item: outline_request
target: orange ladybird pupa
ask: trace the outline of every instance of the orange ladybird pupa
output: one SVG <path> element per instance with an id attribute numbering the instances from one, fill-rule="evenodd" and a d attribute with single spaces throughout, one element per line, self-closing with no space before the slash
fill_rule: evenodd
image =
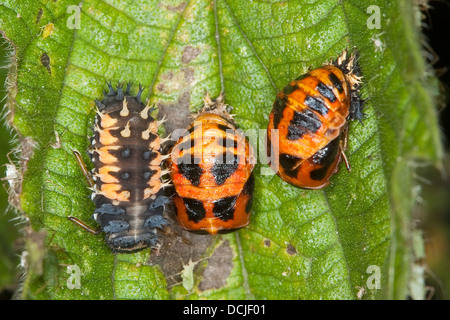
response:
<path id="1" fill-rule="evenodd" d="M 362 109 L 363 103 L 359 96 L 359 89 L 361 82 L 360 72 L 354 54 L 348 58 L 345 51 L 335 62 L 310 71 L 292 81 L 281 90 L 276 97 L 269 121 L 267 132 L 267 154 L 271 161 L 271 166 L 282 179 L 295 186 L 310 189 L 319 189 L 327 186 L 332 175 L 337 172 L 339 163 L 344 159 L 348 168 L 350 167 L 344 153 L 346 147 L 349 118 L 361 121 L 363 117 Z M 278 129 L 278 138 L 273 144 L 272 133 L 274 129 Z"/>
<path id="2" fill-rule="evenodd" d="M 194 232 L 214 234 L 232 231 L 245 226 L 249 223 L 253 198 L 254 180 L 252 172 L 255 162 L 253 158 L 253 149 L 241 131 L 237 130 L 232 117 L 227 113 L 222 94 L 214 102 L 207 93 L 204 98 L 204 105 L 187 129 L 187 134 L 181 137 L 173 147 L 169 164 L 171 172 L 171 177 L 175 190 L 173 201 L 176 211 L 177 220 L 183 228 Z"/>

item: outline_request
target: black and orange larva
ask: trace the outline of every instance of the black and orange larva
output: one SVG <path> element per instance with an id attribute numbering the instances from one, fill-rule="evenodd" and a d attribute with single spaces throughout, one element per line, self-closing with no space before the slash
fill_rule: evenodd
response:
<path id="1" fill-rule="evenodd" d="M 214 102 L 207 94 L 204 99 L 204 107 L 187 129 L 186 134 L 182 136 L 172 148 L 171 156 L 168 161 L 172 182 L 175 189 L 173 200 L 175 206 L 177 220 L 183 228 L 194 232 L 214 234 L 228 232 L 244 227 L 249 223 L 253 198 L 254 180 L 252 171 L 255 165 L 252 146 L 241 131 L 237 129 L 231 117 L 226 110 L 222 94 Z"/>
<path id="2" fill-rule="evenodd" d="M 267 151 L 268 157 L 278 155 L 271 162 L 271 166 L 282 179 L 295 186 L 310 189 L 318 189 L 323 188 L 329 184 L 329 179 L 338 169 L 338 165 L 343 159 L 349 165 L 344 153 L 347 143 L 348 119 L 357 119 L 361 121 L 363 117 L 362 109 L 363 103 L 359 96 L 359 88 L 361 79 L 354 54 L 348 60 L 345 52 L 333 63 L 326 64 L 320 68 L 312 70 L 289 83 L 278 93 L 270 116 L 267 132 Z M 272 143 L 272 129 L 278 129 L 278 143 Z"/>
<path id="3" fill-rule="evenodd" d="M 157 129 L 162 121 L 157 121 L 150 115 L 154 109 L 149 105 L 145 106 L 141 101 L 142 87 L 135 97 L 129 94 L 130 84 L 124 92 L 122 86 L 118 85 L 115 91 L 108 82 L 109 91 L 101 102 L 96 99 L 97 111 L 93 128 L 93 135 L 90 140 L 91 145 L 88 151 L 94 166 L 91 174 L 86 168 L 79 153 L 74 151 L 77 161 L 90 185 L 92 192 L 92 199 L 96 206 L 93 217 L 100 226 L 100 231 L 94 231 L 81 221 L 74 217 L 68 218 L 92 233 L 105 232 L 106 243 L 116 252 L 129 252 L 155 246 L 158 242 L 155 228 L 161 228 L 168 223 L 163 217 L 164 206 L 169 200 L 163 193 L 163 188 L 169 184 L 161 179 L 165 172 L 161 168 L 161 163 L 167 157 L 160 154 L 160 144 L 164 141 L 157 135 Z"/>

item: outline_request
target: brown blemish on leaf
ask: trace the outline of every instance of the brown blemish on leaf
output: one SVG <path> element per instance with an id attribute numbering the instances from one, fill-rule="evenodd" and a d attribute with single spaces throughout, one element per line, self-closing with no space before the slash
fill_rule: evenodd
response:
<path id="1" fill-rule="evenodd" d="M 189 110 L 190 102 L 190 92 L 185 90 L 180 96 L 176 103 L 170 103 L 166 104 L 161 102 L 158 103 L 158 107 L 159 111 L 158 118 L 161 119 L 165 114 L 167 120 L 164 124 L 165 129 L 168 133 L 172 132 L 176 129 L 186 128 L 192 120 L 191 115 Z"/>
<path id="2" fill-rule="evenodd" d="M 181 58 L 181 62 L 185 64 L 187 64 L 197 57 L 201 52 L 201 50 L 190 45 L 186 45 L 183 50 L 183 53 Z"/>
<path id="3" fill-rule="evenodd" d="M 166 92 L 165 89 L 166 88 L 164 84 L 165 83 L 159 83 L 156 87 L 157 90 L 161 92 Z"/>
<path id="4" fill-rule="evenodd" d="M 184 80 L 189 84 L 193 83 L 195 79 L 194 74 L 194 68 L 188 67 L 184 68 L 182 68 L 181 71 L 183 72 L 184 76 Z"/>
<path id="5" fill-rule="evenodd" d="M 158 3 L 159 6 L 164 8 L 170 11 L 177 12 L 182 12 L 185 8 L 187 4 L 185 3 L 187 2 L 183 2 L 176 6 L 173 6 L 160 3 Z"/>
<path id="6" fill-rule="evenodd" d="M 35 23 L 38 24 L 43 14 L 43 9 L 41 8 L 40 7 L 36 18 Z"/>
<path id="7" fill-rule="evenodd" d="M 49 57 L 47 53 L 43 52 L 40 58 L 40 60 L 41 64 L 45 67 L 50 75 L 51 75 L 50 57 Z"/>
<path id="8" fill-rule="evenodd" d="M 181 228 L 175 220 L 175 214 L 172 207 L 170 205 L 165 209 L 168 216 L 169 226 L 166 233 L 160 235 L 161 248 L 159 249 L 157 253 L 151 255 L 148 262 L 151 265 L 159 265 L 164 274 L 169 288 L 183 281 L 181 274 L 185 265 L 189 264 L 189 261 L 198 261 L 202 259 L 207 248 L 211 245 L 212 237 L 189 232 Z"/>
<path id="9" fill-rule="evenodd" d="M 286 248 L 286 253 L 290 254 L 288 255 L 293 255 L 297 254 L 297 250 L 296 249 L 292 244 L 288 244 L 288 246 Z"/>
<path id="10" fill-rule="evenodd" d="M 168 72 L 162 75 L 162 79 L 164 80 L 168 80 L 171 81 L 173 79 L 174 75 L 175 74 L 171 71 Z"/>
<path id="11" fill-rule="evenodd" d="M 202 291 L 213 289 L 217 289 L 226 286 L 226 281 L 231 272 L 233 265 L 232 260 L 233 256 L 233 252 L 231 248 L 228 240 L 226 240 L 215 250 L 213 254 L 208 260 L 208 264 L 203 271 L 202 275 L 203 279 L 199 284 L 198 289 Z"/>
<path id="12" fill-rule="evenodd" d="M 271 246 L 271 242 L 270 239 L 264 239 L 264 246 L 269 247 Z"/>

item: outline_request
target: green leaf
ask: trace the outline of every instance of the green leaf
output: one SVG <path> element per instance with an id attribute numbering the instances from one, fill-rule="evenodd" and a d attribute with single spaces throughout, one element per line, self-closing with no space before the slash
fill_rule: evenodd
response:
<path id="1" fill-rule="evenodd" d="M 17 265 L 19 261 L 17 254 L 17 247 L 14 245 L 19 235 L 18 230 L 17 223 L 14 219 L 16 214 L 8 209 L 8 197 L 7 188 L 0 188 L 0 296 L 5 297 L 13 291 L 18 280 Z M 2 138 L 0 141 L 0 163 L 8 165 L 2 168 L 5 172 L 5 180 L 14 178 L 14 168 L 8 158 L 13 157 L 9 154 L 10 145 L 8 140 L 12 138 L 11 130 L 5 126 L 0 126 L 0 135 Z M 0 38 L 0 63 L 7 64 L 7 58 L 8 54 L 6 41 Z M 0 83 L 5 83 L 7 75 L 7 69 L 3 67 L 0 71 Z M 6 95 L 6 90 L 0 91 L 0 100 L 3 101 Z M 9 182 L 2 181 L 2 185 L 6 186 Z"/>
<path id="2" fill-rule="evenodd" d="M 341 0 L 304 1 L 180 0 L 152 1 L 82 0 L 79 28 L 73 28 L 78 1 L 2 1 L 0 8 L 0 28 L 16 49 L 16 63 L 10 70 L 14 83 L 9 90 L 13 125 L 22 138 L 23 153 L 28 156 L 20 195 L 20 209 L 29 220 L 27 248 L 31 260 L 21 294 L 23 298 L 82 299 L 128 298 L 133 299 L 249 299 L 403 299 L 408 297 L 414 258 L 411 213 L 416 197 L 415 164 L 425 162 L 440 165 L 442 153 L 434 101 L 438 84 L 421 54 L 420 13 L 414 3 L 406 0 L 378 1 L 374 12 L 371 1 Z M 359 64 L 363 75 L 362 96 L 366 100 L 364 121 L 350 123 L 347 155 L 352 169 L 349 173 L 343 165 L 330 186 L 322 190 L 302 190 L 289 185 L 276 176 L 267 174 L 267 166 L 259 163 L 255 169 L 256 184 L 251 225 L 237 232 L 217 237 L 194 235 L 179 229 L 175 222 L 171 222 L 172 233 L 163 235 L 160 252 L 143 251 L 135 254 L 112 254 L 101 237 L 88 234 L 68 221 L 69 214 L 88 222 L 94 208 L 86 184 L 72 154 L 72 150 L 87 150 L 89 129 L 94 115 L 94 99 L 101 98 L 106 80 L 135 83 L 131 91 L 137 92 L 137 84 L 144 85 L 144 96 L 159 107 L 158 118 L 167 115 L 166 132 L 188 125 L 190 113 L 200 109 L 205 91 L 216 97 L 223 91 L 239 126 L 245 130 L 265 129 L 275 96 L 288 82 L 308 70 L 338 57 L 345 48 L 359 54 Z M 80 270 L 80 288 L 69 289 L 76 283 L 76 274 L 66 272 L 75 264 Z M 30 235 L 40 235 L 44 245 L 37 246 Z M 381 25 L 373 27 L 377 17 Z M 377 275 L 381 281 L 375 286 Z"/>

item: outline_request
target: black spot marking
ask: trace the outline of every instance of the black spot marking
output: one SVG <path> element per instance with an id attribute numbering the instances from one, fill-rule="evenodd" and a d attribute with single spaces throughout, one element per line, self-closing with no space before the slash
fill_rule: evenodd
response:
<path id="1" fill-rule="evenodd" d="M 270 247 L 271 246 L 271 242 L 270 239 L 264 239 L 264 244 L 266 247 Z"/>
<path id="2" fill-rule="evenodd" d="M 298 174 L 299 167 L 298 167 L 294 169 L 284 169 L 284 175 L 285 175 L 292 178 L 296 178 Z"/>
<path id="3" fill-rule="evenodd" d="M 331 88 L 328 87 L 328 86 L 321 82 L 319 82 L 319 83 L 316 87 L 316 88 L 318 91 L 320 93 L 331 102 L 335 102 L 337 98 L 336 97 L 333 92 Z"/>
<path id="4" fill-rule="evenodd" d="M 299 166 L 298 164 L 301 159 L 301 158 L 286 154 L 280 154 L 279 160 L 280 164 L 280 165 L 284 170 L 284 174 L 290 177 L 296 177 L 298 172 Z"/>
<path id="5" fill-rule="evenodd" d="M 305 73 L 307 74 L 303 74 L 296 78 L 295 80 L 298 81 L 302 80 L 310 75 L 308 74 L 310 73 Z"/>
<path id="6" fill-rule="evenodd" d="M 218 128 L 221 130 L 226 132 L 226 131 L 231 129 L 229 126 L 221 124 L 218 124 Z"/>
<path id="7" fill-rule="evenodd" d="M 298 88 L 298 87 L 294 82 L 294 85 L 290 84 L 286 85 L 283 89 L 284 90 L 282 90 L 284 94 L 288 95 L 297 90 Z"/>
<path id="8" fill-rule="evenodd" d="M 238 146 L 238 143 L 236 139 L 232 139 L 228 137 L 224 138 L 226 139 L 220 138 L 216 138 L 217 140 L 217 144 L 223 147 L 230 148 L 234 148 L 235 150 Z"/>
<path id="9" fill-rule="evenodd" d="M 109 172 L 109 175 L 119 180 L 118 186 L 119 185 L 120 186 L 120 190 L 122 191 L 129 190 L 130 188 L 130 184 L 128 184 L 133 182 L 129 182 L 133 177 L 133 173 L 131 173 L 127 170 L 121 170 L 116 172 L 112 171 Z M 145 188 L 145 184 L 141 184 L 143 185 L 138 188 L 143 187 Z M 133 187 L 137 187 L 139 186 L 135 186 Z M 132 189 L 131 192 L 133 192 Z"/>
<path id="10" fill-rule="evenodd" d="M 205 217 L 206 213 L 202 202 L 198 200 L 187 198 L 183 198 L 184 205 L 185 205 L 188 217 L 188 219 L 197 223 Z"/>
<path id="11" fill-rule="evenodd" d="M 154 152 L 151 150 L 143 152 L 142 156 L 143 160 L 151 162 L 152 161 L 158 156 L 158 153 Z"/>
<path id="12" fill-rule="evenodd" d="M 326 176 L 328 170 L 330 166 L 334 161 L 339 151 L 340 136 L 327 144 L 324 148 L 320 149 L 317 153 L 312 156 L 312 161 L 316 164 L 322 166 L 318 169 L 311 171 L 310 175 L 311 179 L 318 181 L 323 180 Z"/>
<path id="13" fill-rule="evenodd" d="M 50 58 L 47 53 L 43 52 L 40 58 L 40 60 L 41 64 L 45 67 L 50 75 L 51 75 L 51 71 Z"/>
<path id="14" fill-rule="evenodd" d="M 305 109 L 300 112 L 294 110 L 294 116 L 291 123 L 288 127 L 288 132 L 286 138 L 290 140 L 297 140 L 308 131 L 315 133 L 320 128 L 322 124 L 320 120 L 316 114 L 312 111 L 308 109 Z"/>
<path id="15" fill-rule="evenodd" d="M 296 140 L 302 137 L 307 132 L 302 128 L 297 126 L 291 125 L 289 125 L 288 128 L 287 139 L 292 140 Z"/>
<path id="16" fill-rule="evenodd" d="M 234 212 L 236 204 L 237 197 L 236 196 L 232 196 L 230 197 L 226 197 L 214 202 L 213 212 L 215 216 L 219 218 L 224 221 L 226 221 L 230 219 L 233 219 L 234 215 Z"/>
<path id="17" fill-rule="evenodd" d="M 334 87 L 336 87 L 339 92 L 342 93 L 343 91 L 343 87 L 341 82 L 335 74 L 331 72 L 328 76 Z"/>
<path id="18" fill-rule="evenodd" d="M 245 207 L 245 210 L 248 215 L 251 211 L 253 200 L 253 195 L 255 184 L 255 179 L 253 173 L 252 173 L 247 181 L 244 186 L 243 191 L 245 194 L 249 195 L 249 199 Z"/>
<path id="19" fill-rule="evenodd" d="M 239 165 L 238 162 L 238 156 L 234 154 L 228 153 L 224 153 L 221 158 L 218 158 L 218 160 L 211 169 L 211 172 L 213 175 L 217 184 L 222 185 L 237 169 Z"/>
<path id="20" fill-rule="evenodd" d="M 285 169 L 293 169 L 293 168 L 298 166 L 298 162 L 303 159 L 294 156 L 282 153 L 279 157 L 280 165 Z"/>
<path id="21" fill-rule="evenodd" d="M 251 210 L 253 202 L 253 196 L 250 196 L 250 197 L 245 207 L 245 210 L 247 214 L 250 214 L 251 212 Z"/>
<path id="22" fill-rule="evenodd" d="M 120 178 L 124 180 L 126 180 L 130 178 L 130 173 L 128 172 L 121 172 L 120 174 Z"/>
<path id="23" fill-rule="evenodd" d="M 154 141 L 154 140 L 159 136 L 155 134 L 150 132 L 149 134 L 149 138 L 145 140 L 146 143 L 150 143 Z M 142 130 L 142 132 L 144 131 L 146 130 Z"/>
<path id="24" fill-rule="evenodd" d="M 323 101 L 317 98 L 314 98 L 310 96 L 307 96 L 304 101 L 305 105 L 322 115 L 326 115 L 327 114 L 329 110 L 326 106 Z"/>
<path id="25" fill-rule="evenodd" d="M 129 158 L 131 154 L 131 149 L 127 147 L 123 149 L 120 153 L 121 158 Z"/>
<path id="26" fill-rule="evenodd" d="M 277 129 L 282 117 L 283 112 L 286 107 L 286 97 L 285 95 L 282 99 L 278 96 L 277 96 L 274 103 L 273 111 L 273 118 L 274 128 Z"/>
<path id="27" fill-rule="evenodd" d="M 187 130 L 187 132 L 192 133 L 200 126 L 193 126 L 191 127 Z"/>
<path id="28" fill-rule="evenodd" d="M 143 178 L 146 182 L 147 181 L 155 174 L 156 174 L 157 170 L 152 170 L 150 171 L 145 171 L 143 174 Z"/>
<path id="29" fill-rule="evenodd" d="M 192 155 L 188 155 L 189 158 L 183 157 L 178 159 L 177 163 L 179 171 L 179 172 L 195 186 L 198 186 L 200 183 L 200 178 L 203 173 L 203 169 L 195 162 L 200 162 L 198 158 L 194 158 L 194 156 Z"/>
<path id="30" fill-rule="evenodd" d="M 243 192 L 248 195 L 252 195 L 254 191 L 255 181 L 255 179 L 253 173 L 252 173 L 246 182 L 243 189 Z"/>
<path id="31" fill-rule="evenodd" d="M 315 132 L 320 128 L 322 124 L 320 120 L 316 114 L 312 111 L 308 109 L 305 109 L 300 112 L 296 111 L 294 111 L 294 116 L 291 122 L 292 126 L 293 125 L 299 126 L 308 130 L 314 133 Z"/>
<path id="32" fill-rule="evenodd" d="M 321 165 L 326 165 L 328 161 L 329 162 L 333 162 L 334 158 L 333 156 L 336 155 L 339 149 L 340 137 L 336 138 L 330 142 L 324 147 L 315 153 L 312 157 L 313 163 Z"/>

